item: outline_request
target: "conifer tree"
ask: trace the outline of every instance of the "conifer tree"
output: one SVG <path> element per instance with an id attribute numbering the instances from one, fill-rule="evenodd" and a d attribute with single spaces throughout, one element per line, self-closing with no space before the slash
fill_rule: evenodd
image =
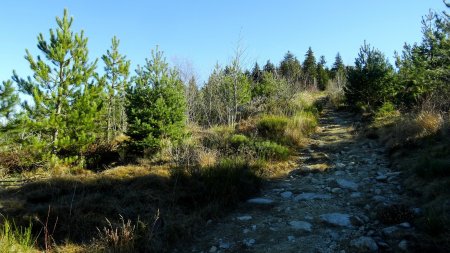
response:
<path id="1" fill-rule="evenodd" d="M 127 94 L 128 102 L 126 106 L 126 111 L 128 123 L 127 135 L 131 137 L 130 148 L 138 154 L 148 155 L 159 150 L 161 146 L 161 140 L 165 138 L 175 142 L 179 140 L 183 137 L 186 120 L 185 119 L 186 103 L 184 95 L 184 87 L 180 79 L 176 70 L 169 67 L 161 51 L 157 49 L 152 51 L 151 59 L 146 59 L 146 63 L 144 67 L 138 66 L 136 73 L 137 75 L 132 86 L 128 90 Z"/>
<path id="2" fill-rule="evenodd" d="M 274 75 L 278 74 L 277 73 L 276 68 L 274 64 L 269 61 L 271 60 L 267 60 L 266 64 L 264 65 L 263 70 L 265 72 L 272 73 Z"/>
<path id="3" fill-rule="evenodd" d="M 57 26 L 56 30 L 50 29 L 50 37 L 47 42 L 41 33 L 38 37 L 38 48 L 44 56 L 35 58 L 27 49 L 25 58 L 29 62 L 31 70 L 35 73 L 26 79 L 21 78 L 14 72 L 13 79 L 24 93 L 31 96 L 32 103 L 23 102 L 23 108 L 28 118 L 27 125 L 34 135 L 34 139 L 43 145 L 53 154 L 78 154 L 82 155 L 89 144 L 95 141 L 98 130 L 96 124 L 102 104 L 100 100 L 102 89 L 99 85 L 94 83 L 93 78 L 96 67 L 96 62 L 90 62 L 88 56 L 87 40 L 83 31 L 74 34 L 71 29 L 73 18 L 69 17 L 68 11 L 64 10 L 63 18 L 56 17 Z"/>
<path id="4" fill-rule="evenodd" d="M 17 94 L 15 92 L 12 81 L 8 80 L 9 81 L 4 81 L 0 87 L 0 120 L 2 116 L 3 117 L 8 118 L 11 114 L 13 111 L 14 106 L 17 105 L 19 99 Z"/>
<path id="5" fill-rule="evenodd" d="M 251 73 L 251 77 L 254 83 L 259 83 L 262 79 L 262 72 L 257 62 L 255 62 L 255 64 L 253 68 Z"/>
<path id="6" fill-rule="evenodd" d="M 289 51 L 285 54 L 285 55 L 283 60 L 281 61 L 280 66 L 280 72 L 282 77 L 286 79 L 290 86 L 293 94 L 303 88 L 300 84 L 300 80 L 302 75 L 302 68 L 300 63 L 296 57 Z"/>
<path id="7" fill-rule="evenodd" d="M 122 133 L 126 132 L 126 123 L 127 125 L 125 107 L 126 91 L 128 87 L 128 82 L 130 62 L 125 56 L 119 53 L 118 49 L 120 41 L 114 36 L 111 42 L 111 47 L 106 54 L 101 57 L 105 65 L 106 92 L 107 94 L 106 104 L 107 140 L 110 141 L 116 136 Z"/>
<path id="8" fill-rule="evenodd" d="M 316 60 L 313 52 L 310 46 L 305 56 L 305 59 L 303 63 L 303 70 L 304 80 L 306 87 L 313 88 L 317 88 L 316 85 L 317 72 Z"/>
<path id="9" fill-rule="evenodd" d="M 329 80 L 328 70 L 326 66 L 326 61 L 324 56 L 321 56 L 319 61 L 317 65 L 317 85 L 320 90 L 324 90 Z"/>

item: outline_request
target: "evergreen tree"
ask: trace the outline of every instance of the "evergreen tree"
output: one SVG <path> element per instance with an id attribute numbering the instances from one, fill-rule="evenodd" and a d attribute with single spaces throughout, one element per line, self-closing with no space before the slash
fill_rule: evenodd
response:
<path id="1" fill-rule="evenodd" d="M 334 74 L 338 72 L 339 71 L 345 71 L 345 66 L 343 62 L 342 58 L 339 52 L 338 52 L 335 58 L 335 63 L 334 61 L 333 65 L 332 69 L 331 69 Z"/>
<path id="2" fill-rule="evenodd" d="M 324 56 L 321 56 L 318 64 L 317 65 L 317 84 L 319 89 L 324 91 L 329 80 L 328 70 L 326 66 L 326 61 Z"/>
<path id="3" fill-rule="evenodd" d="M 347 79 L 346 75 L 347 75 L 346 71 L 346 67 L 343 62 L 342 58 L 339 52 L 338 52 L 335 58 L 335 62 L 334 62 L 330 72 L 330 75 L 336 88 L 340 90 L 346 85 Z"/>
<path id="4" fill-rule="evenodd" d="M 34 58 L 27 49 L 25 57 L 30 65 L 31 69 L 34 73 L 32 78 L 22 79 L 14 72 L 13 79 L 26 94 L 31 96 L 32 104 L 24 103 L 23 108 L 28 118 L 27 125 L 35 137 L 35 141 L 41 143 L 54 154 L 83 154 L 88 145 L 95 141 L 98 130 L 96 124 L 102 104 L 100 100 L 102 89 L 98 84 L 94 84 L 93 79 L 96 67 L 96 61 L 92 63 L 88 58 L 87 40 L 83 31 L 74 34 L 71 29 L 73 18 L 69 17 L 68 11 L 64 10 L 63 18 L 56 18 L 57 26 L 56 30 L 51 29 L 49 41 L 45 40 L 41 33 L 38 37 L 38 47 L 45 57 Z"/>
<path id="5" fill-rule="evenodd" d="M 282 76 L 286 79 L 292 88 L 293 93 L 294 93 L 302 88 L 299 83 L 302 73 L 302 68 L 300 63 L 294 55 L 289 51 L 288 51 L 284 57 L 280 64 L 280 72 Z"/>
<path id="6" fill-rule="evenodd" d="M 398 78 L 401 89 L 398 95 L 397 102 L 410 106 L 416 105 L 424 99 L 433 97 L 434 106 L 441 110 L 449 110 L 450 104 L 448 98 L 450 94 L 450 88 L 449 84 L 450 78 L 450 19 L 447 15 L 430 12 L 422 21 L 423 29 L 422 27 L 423 36 L 421 44 L 405 45 L 401 56 L 397 55 Z"/>
<path id="7" fill-rule="evenodd" d="M 381 105 L 387 101 L 391 101 L 397 91 L 393 81 L 394 72 L 393 68 L 382 53 L 378 50 L 365 43 L 360 49 L 358 56 L 355 60 L 355 67 L 350 69 L 348 73 L 348 84 L 345 88 L 345 95 L 349 103 L 355 105 L 359 104 L 367 106 L 368 109 L 374 109 Z"/>
<path id="8" fill-rule="evenodd" d="M 254 83 L 259 83 L 261 81 L 262 77 L 262 72 L 257 62 L 255 62 L 255 64 L 253 68 L 251 73 L 251 77 Z"/>
<path id="9" fill-rule="evenodd" d="M 138 66 L 133 86 L 130 87 L 127 94 L 128 102 L 126 106 L 126 111 L 128 123 L 127 135 L 131 137 L 130 148 L 135 152 L 146 155 L 156 151 L 161 147 L 161 139 L 168 139 L 175 143 L 184 136 L 186 104 L 184 93 L 184 87 L 175 69 L 169 67 L 161 51 L 157 49 L 152 51 L 151 59 L 146 59 L 146 63 L 144 67 Z"/>
<path id="10" fill-rule="evenodd" d="M 276 68 L 274 64 L 269 61 L 271 60 L 268 60 L 264 66 L 263 69 L 264 72 L 273 73 L 271 74 L 275 75 L 277 74 L 276 72 Z"/>
<path id="11" fill-rule="evenodd" d="M 310 46 L 305 56 L 305 59 L 303 63 L 303 70 L 304 80 L 306 87 L 315 88 L 313 89 L 317 88 L 316 85 L 317 71 L 316 60 L 313 52 L 311 48 Z"/>
<path id="12" fill-rule="evenodd" d="M 16 106 L 19 100 L 18 96 L 15 92 L 12 81 L 8 80 L 9 81 L 4 81 L 2 85 L 0 85 L 0 118 L 2 117 L 9 118 L 11 114 L 13 111 L 15 104 Z"/>
<path id="13" fill-rule="evenodd" d="M 116 136 L 122 133 L 126 132 L 126 120 L 125 107 L 126 91 L 128 87 L 128 82 L 130 61 L 126 60 L 126 57 L 119 53 L 118 49 L 120 41 L 114 36 L 111 42 L 111 47 L 106 54 L 101 57 L 105 65 L 106 93 L 107 93 L 106 104 L 107 140 L 110 141 Z"/>

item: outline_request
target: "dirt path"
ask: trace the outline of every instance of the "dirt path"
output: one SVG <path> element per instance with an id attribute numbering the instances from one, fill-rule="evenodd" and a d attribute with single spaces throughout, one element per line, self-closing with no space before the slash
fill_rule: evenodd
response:
<path id="1" fill-rule="evenodd" d="M 356 137 L 354 127 L 354 117 L 344 112 L 338 112 L 325 108 L 320 121 L 320 130 L 312 137 L 311 144 L 302 152 L 298 167 L 285 179 L 268 182 L 264 187 L 259 197 L 242 204 L 233 212 L 219 221 L 210 222 L 203 232 L 197 236 L 192 247 L 182 252 L 343 252 L 410 252 L 413 247 L 415 229 L 406 220 L 418 209 L 409 208 L 404 210 L 400 203 L 405 200 L 400 182 L 400 173 L 389 170 L 389 163 L 383 148 L 374 141 Z M 325 167 L 325 163 L 330 167 L 322 173 L 316 169 Z"/>

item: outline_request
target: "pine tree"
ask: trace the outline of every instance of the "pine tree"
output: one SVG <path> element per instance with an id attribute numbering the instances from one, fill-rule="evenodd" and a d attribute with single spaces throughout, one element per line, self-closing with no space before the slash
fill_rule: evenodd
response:
<path id="1" fill-rule="evenodd" d="M 47 148 L 53 154 L 78 154 L 82 155 L 89 144 L 95 141 L 98 130 L 96 124 L 102 104 L 100 98 L 102 87 L 93 82 L 96 66 L 96 61 L 92 63 L 88 58 L 87 40 L 83 31 L 74 34 L 71 29 L 73 18 L 69 17 L 68 11 L 64 10 L 63 18 L 56 17 L 57 26 L 56 30 L 50 29 L 49 41 L 45 40 L 41 33 L 38 37 L 38 48 L 45 57 L 34 58 L 27 49 L 25 58 L 27 59 L 34 74 L 26 79 L 22 79 L 14 72 L 13 79 L 26 94 L 31 96 L 32 104 L 25 102 L 22 107 L 29 119 L 27 125 L 34 135 L 36 140 Z"/>
<path id="2" fill-rule="evenodd" d="M 361 47 L 358 56 L 355 60 L 355 67 L 350 69 L 348 73 L 348 85 L 344 88 L 347 101 L 352 105 L 356 105 L 360 104 L 364 105 L 369 109 L 375 109 L 387 101 L 392 101 L 392 100 L 396 94 L 396 87 L 393 82 L 394 70 L 385 57 L 385 55 L 365 42 Z"/>
<path id="3" fill-rule="evenodd" d="M 259 83 L 261 81 L 262 77 L 262 72 L 257 62 L 255 62 L 255 64 L 253 68 L 251 73 L 251 77 L 254 83 Z"/>
<path id="4" fill-rule="evenodd" d="M 276 68 L 274 64 L 269 61 L 271 60 L 267 60 L 266 64 L 264 65 L 263 70 L 265 72 L 272 73 L 275 77 L 277 74 Z"/>
<path id="5" fill-rule="evenodd" d="M 289 51 L 285 54 L 285 55 L 283 60 L 281 61 L 280 66 L 280 72 L 282 77 L 286 79 L 292 88 L 293 93 L 294 93 L 302 88 L 304 88 L 300 86 L 300 80 L 302 73 L 302 68 L 300 63 L 294 55 Z"/>
<path id="6" fill-rule="evenodd" d="M 335 58 L 335 61 L 331 70 L 333 74 L 333 78 L 335 78 L 337 73 L 340 72 L 344 72 L 345 70 L 345 66 L 343 62 L 342 58 L 339 52 L 338 52 Z"/>
<path id="7" fill-rule="evenodd" d="M 0 85 L 0 118 L 2 117 L 9 118 L 11 114 L 13 111 L 15 104 L 16 106 L 19 100 L 18 96 L 15 92 L 12 81 L 8 80 L 9 81 L 4 81 L 2 85 Z"/>
<path id="8" fill-rule="evenodd" d="M 317 65 L 317 85 L 320 90 L 325 90 L 327 84 L 329 80 L 328 70 L 326 66 L 326 61 L 324 56 L 321 56 L 318 64 Z"/>
<path id="9" fill-rule="evenodd" d="M 152 51 L 151 59 L 146 59 L 146 64 L 144 67 L 138 66 L 134 83 L 128 90 L 127 96 L 128 100 L 126 107 L 126 111 L 128 123 L 127 135 L 131 137 L 130 148 L 138 154 L 148 155 L 159 150 L 161 146 L 161 140 L 164 138 L 175 142 L 181 139 L 184 135 L 186 103 L 184 95 L 184 87 L 180 79 L 176 70 L 169 67 L 161 51 L 157 49 Z"/>
<path id="10" fill-rule="evenodd" d="M 125 56 L 119 53 L 118 49 L 120 41 L 114 36 L 111 42 L 111 47 L 106 54 L 101 57 L 105 65 L 106 92 L 107 94 L 106 104 L 107 140 L 110 141 L 116 136 L 122 133 L 126 132 L 126 123 L 127 125 L 125 110 L 126 91 L 128 87 L 128 82 L 130 62 Z"/>
<path id="11" fill-rule="evenodd" d="M 314 89 L 318 87 L 316 87 L 317 71 L 316 60 L 313 52 L 311 48 L 310 46 L 305 56 L 305 59 L 303 63 L 303 70 L 304 80 L 306 87 L 312 88 Z"/>

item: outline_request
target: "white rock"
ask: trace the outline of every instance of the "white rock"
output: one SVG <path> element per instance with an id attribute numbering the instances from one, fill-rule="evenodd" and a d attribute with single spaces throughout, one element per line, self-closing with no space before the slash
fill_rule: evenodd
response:
<path id="1" fill-rule="evenodd" d="M 391 227 L 387 227 L 383 229 L 382 230 L 383 235 L 387 236 L 391 236 L 400 229 L 396 226 L 389 226 Z"/>
<path id="2" fill-rule="evenodd" d="M 398 245 L 398 246 L 402 251 L 407 252 L 408 252 L 408 241 L 404 240 L 402 240 Z"/>
<path id="3" fill-rule="evenodd" d="M 293 229 L 297 230 L 301 230 L 309 232 L 313 231 L 312 230 L 312 225 L 310 223 L 303 221 L 290 221 L 289 224 Z"/>
<path id="4" fill-rule="evenodd" d="M 341 188 L 348 189 L 356 191 L 358 188 L 358 184 L 352 181 L 344 179 L 335 179 L 336 182 Z"/>
<path id="5" fill-rule="evenodd" d="M 338 168 L 344 168 L 345 166 L 345 164 L 343 163 L 338 162 L 338 164 L 337 162 L 335 166 Z"/>
<path id="6" fill-rule="evenodd" d="M 292 197 L 293 195 L 294 194 L 290 191 L 286 191 L 284 192 L 283 192 L 279 195 L 282 195 L 280 196 L 286 199 L 288 199 Z"/>
<path id="7" fill-rule="evenodd" d="M 387 198 L 386 200 L 386 197 L 380 195 L 376 195 L 372 197 L 373 200 L 377 202 L 386 202 Z"/>
<path id="8" fill-rule="evenodd" d="M 411 224 L 407 222 L 402 222 L 404 223 L 400 223 L 399 226 L 405 228 L 411 228 Z"/>
<path id="9" fill-rule="evenodd" d="M 334 193 L 338 193 L 342 191 L 342 189 L 340 188 L 335 188 L 331 189 L 331 192 Z"/>
<path id="10" fill-rule="evenodd" d="M 294 199 L 295 201 L 308 200 L 318 200 L 331 199 L 332 197 L 332 196 L 327 194 L 309 193 L 304 193 L 297 195 Z"/>
<path id="11" fill-rule="evenodd" d="M 326 214 L 320 215 L 320 219 L 324 222 L 332 225 L 339 226 L 348 227 L 352 227 L 352 225 L 350 219 L 350 215 L 346 214 L 338 213 L 328 213 L 330 214 Z"/>
<path id="12" fill-rule="evenodd" d="M 247 199 L 247 203 L 260 205 L 270 205 L 274 203 L 275 202 L 271 199 L 265 198 L 253 198 L 248 200 Z"/>
<path id="13" fill-rule="evenodd" d="M 386 175 L 379 175 L 381 176 L 377 176 L 375 179 L 378 181 L 382 182 L 386 182 L 388 178 Z"/>
<path id="14" fill-rule="evenodd" d="M 252 216 L 248 215 L 243 215 L 245 216 L 241 216 L 237 217 L 237 220 L 242 221 L 247 221 L 252 219 Z"/>
<path id="15" fill-rule="evenodd" d="M 210 253 L 214 253 L 217 252 L 217 247 L 216 246 L 212 246 L 209 251 Z"/>
<path id="16" fill-rule="evenodd" d="M 220 242 L 219 247 L 220 248 L 225 249 L 229 249 L 231 247 L 230 243 L 224 242 Z"/>
<path id="17" fill-rule="evenodd" d="M 361 237 L 360 237 L 351 241 L 350 244 L 353 247 L 357 249 L 359 250 L 357 251 L 367 252 L 365 251 L 376 252 L 378 251 L 378 247 L 375 241 L 370 237 L 363 236 Z"/>
<path id="18" fill-rule="evenodd" d="M 363 195 L 359 192 L 354 192 L 350 194 L 350 197 L 353 198 L 359 198 Z"/>
<path id="19" fill-rule="evenodd" d="M 256 241 L 254 240 L 256 239 L 247 238 L 249 239 L 244 239 L 243 241 L 244 245 L 247 245 L 245 246 L 250 247 L 254 245 Z"/>

